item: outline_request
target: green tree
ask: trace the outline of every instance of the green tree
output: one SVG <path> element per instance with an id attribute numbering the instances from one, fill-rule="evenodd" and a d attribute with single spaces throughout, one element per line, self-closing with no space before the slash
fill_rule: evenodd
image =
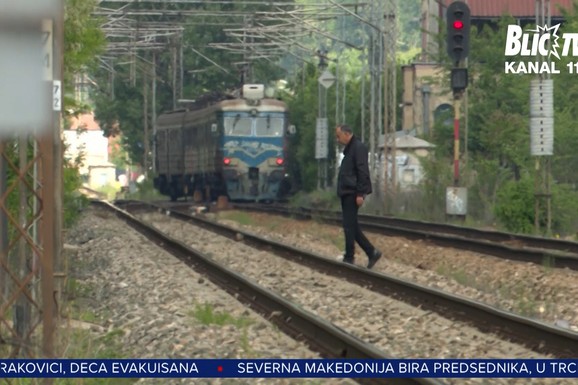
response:
<path id="1" fill-rule="evenodd" d="M 86 106 L 78 105 L 74 97 L 74 89 L 75 85 L 74 76 L 85 72 L 89 72 L 98 66 L 97 56 L 102 53 L 106 43 L 105 37 L 100 27 L 103 21 L 91 15 L 99 1 L 95 0 L 65 0 L 64 15 L 64 96 L 65 94 L 63 112 L 71 111 L 75 112 L 90 109 Z"/>

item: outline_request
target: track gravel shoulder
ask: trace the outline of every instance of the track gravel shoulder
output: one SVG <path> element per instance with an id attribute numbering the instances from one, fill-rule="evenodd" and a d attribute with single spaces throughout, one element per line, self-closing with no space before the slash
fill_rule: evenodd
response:
<path id="1" fill-rule="evenodd" d="M 366 232 L 369 239 L 384 252 L 384 256 L 373 269 L 381 271 L 428 286 L 477 300 L 505 310 L 544 321 L 578 332 L 578 272 L 567 269 L 554 269 L 529 263 L 511 261 L 467 251 L 436 246 L 426 241 L 413 241 L 400 237 L 389 237 Z M 249 230 L 265 237 L 296 245 L 332 258 L 337 258 L 343 253 L 344 245 L 341 227 L 309 221 L 299 220 L 261 213 L 234 211 L 223 211 L 208 216 L 232 227 Z M 367 257 L 358 249 L 356 255 L 356 264 L 363 265 L 367 264 Z"/>
<path id="2" fill-rule="evenodd" d="M 288 337 L 271 324 L 169 254 L 163 251 L 113 216 L 90 207 L 83 214 L 81 219 L 66 235 L 67 250 L 71 250 L 69 279 L 74 279 L 82 294 L 81 298 L 77 298 L 78 312 L 92 312 L 95 316 L 94 339 L 113 333 L 124 348 L 119 354 L 127 358 L 319 358 L 318 354 L 309 350 L 307 346 Z M 161 384 L 271 384 L 350 385 L 355 383 L 347 379 L 163 379 Z M 160 379 L 140 379 L 139 384 L 160 384 Z"/>
<path id="3" fill-rule="evenodd" d="M 545 358 L 525 348 L 502 340 L 494 336 L 482 333 L 468 326 L 375 293 L 365 288 L 317 272 L 264 251 L 260 251 L 198 227 L 155 212 L 137 216 L 170 236 L 203 252 L 220 263 L 256 281 L 261 285 L 280 294 L 306 309 L 330 321 L 352 334 L 374 345 L 395 357 L 412 358 Z M 563 380 L 495 379 L 443 379 L 450 384 L 567 384 L 574 383 Z M 300 248 L 304 243 L 297 243 Z"/>

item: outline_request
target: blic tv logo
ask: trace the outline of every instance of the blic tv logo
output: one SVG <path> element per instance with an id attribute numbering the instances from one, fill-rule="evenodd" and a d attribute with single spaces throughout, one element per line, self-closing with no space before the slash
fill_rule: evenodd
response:
<path id="1" fill-rule="evenodd" d="M 505 57 L 534 58 L 533 60 L 505 61 L 505 74 L 560 74 L 562 69 L 557 67 L 557 61 L 562 57 L 573 56 L 578 56 L 578 33 L 565 33 L 560 36 L 559 31 L 560 23 L 551 27 L 545 26 L 538 26 L 532 30 L 524 31 L 519 25 L 509 25 L 507 31 L 505 51 Z M 571 62 L 566 65 L 568 73 L 578 73 L 578 62 Z M 537 60 L 540 56 L 543 60 Z"/>

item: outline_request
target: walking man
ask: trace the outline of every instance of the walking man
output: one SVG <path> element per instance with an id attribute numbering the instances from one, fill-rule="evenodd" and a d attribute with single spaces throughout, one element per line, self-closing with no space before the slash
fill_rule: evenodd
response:
<path id="1" fill-rule="evenodd" d="M 381 257 L 382 253 L 372 245 L 362 232 L 358 223 L 358 209 L 364 202 L 366 196 L 372 192 L 371 182 L 368 164 L 368 151 L 365 145 L 353 135 L 351 127 L 345 124 L 336 126 L 336 138 L 339 143 L 345 146 L 343 153 L 343 157 L 339 171 L 337 185 L 337 193 L 341 200 L 345 241 L 345 253 L 343 262 L 354 264 L 354 257 L 355 241 L 361 247 L 368 257 L 369 261 L 367 266 L 370 270 Z"/>

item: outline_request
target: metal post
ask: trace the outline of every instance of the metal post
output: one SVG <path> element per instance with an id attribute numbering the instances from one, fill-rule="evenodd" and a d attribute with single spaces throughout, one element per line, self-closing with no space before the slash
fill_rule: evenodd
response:
<path id="1" fill-rule="evenodd" d="M 184 79 L 183 50 L 183 39 L 182 35 L 183 34 L 179 35 L 179 83 L 178 94 L 178 98 L 183 98 L 183 87 Z"/>
<path id="2" fill-rule="evenodd" d="M 115 100 L 115 78 L 114 63 L 114 59 L 111 59 L 110 62 L 111 71 L 110 72 L 109 82 L 110 94 L 111 100 Z"/>
<path id="3" fill-rule="evenodd" d="M 54 198 L 48 203 L 44 201 L 44 205 L 46 212 L 52 210 L 53 221 L 54 225 L 53 230 L 53 266 L 54 272 L 53 276 L 55 280 L 51 285 L 54 286 L 54 293 L 52 301 L 62 302 L 62 294 L 64 290 L 65 266 L 62 253 L 64 220 L 63 215 L 63 202 L 64 180 L 63 174 L 64 152 L 64 148 L 62 140 L 63 130 L 61 111 L 53 111 L 52 141 L 53 145 L 52 151 L 54 176 Z M 54 78 L 64 80 L 64 1 L 59 1 L 59 11 L 55 20 L 54 41 Z M 59 317 L 57 308 L 54 304 L 44 311 L 50 311 L 54 317 Z M 53 336 L 55 331 L 52 325 L 51 329 L 42 331 Z M 52 347 L 47 350 L 45 346 L 45 352 L 54 353 Z M 52 208 L 50 202 L 53 202 L 54 206 Z"/>
<path id="4" fill-rule="evenodd" d="M 177 78 L 176 80 L 177 74 L 177 50 L 173 40 L 173 44 L 171 48 L 172 50 L 172 80 L 173 102 L 173 110 L 176 110 L 177 106 Z"/>
<path id="5" fill-rule="evenodd" d="M 328 164 L 327 155 L 327 129 L 323 132 L 317 132 L 319 128 L 316 128 L 316 143 L 318 139 L 324 143 L 323 154 L 319 154 L 318 165 L 318 178 L 317 189 L 324 189 L 328 182 L 327 178 L 328 172 L 327 168 Z M 327 121 L 327 86 L 318 81 L 318 124 L 323 120 Z M 327 67 L 327 51 L 322 48 L 317 53 L 319 57 L 319 63 L 318 65 L 319 71 L 322 75 Z M 317 135 L 321 135 L 323 136 L 317 139 Z"/>
<path id="6" fill-rule="evenodd" d="M 534 195 L 535 193 L 534 212 L 534 226 L 536 235 L 541 233 L 540 225 L 542 213 L 541 212 L 542 205 L 545 204 L 546 214 L 546 234 L 551 236 L 552 215 L 551 211 L 552 207 L 551 185 L 551 153 L 541 153 L 536 156 L 535 168 Z M 550 0 L 535 0 L 535 11 L 536 25 L 543 26 L 546 24 L 550 27 L 551 23 Z M 536 61 L 541 64 L 546 61 L 550 64 L 550 57 L 545 58 L 537 54 Z M 538 77 L 541 83 L 544 79 L 551 79 L 550 74 L 539 74 Z M 550 109 L 552 114 L 551 119 L 553 119 L 553 104 Z M 541 156 L 545 156 L 542 161 Z M 541 36 L 544 32 L 540 31 Z M 548 49 L 550 44 L 548 40 Z M 542 201 L 545 197 L 545 202 Z"/>
<path id="7" fill-rule="evenodd" d="M 53 275 L 54 271 L 53 267 L 56 246 L 55 241 L 57 238 L 56 230 L 54 226 L 56 212 L 55 207 L 51 202 L 55 202 L 56 196 L 54 185 L 55 178 L 54 145 L 54 137 L 52 131 L 41 138 L 40 149 L 42 156 L 42 184 L 43 218 L 41 230 L 41 238 L 43 247 L 40 268 L 42 295 L 42 326 L 43 324 L 42 344 L 43 356 L 47 358 L 54 358 L 54 286 Z M 44 384 L 52 383 L 50 378 L 45 380 Z"/>
<path id="8" fill-rule="evenodd" d="M 148 113 L 148 89 L 147 78 L 146 73 L 142 75 L 144 76 L 143 83 L 143 97 L 144 101 L 143 112 L 143 117 L 144 139 L 144 152 L 143 161 L 144 175 L 148 177 L 149 171 L 149 154 L 150 150 L 149 141 Z"/>
<path id="9" fill-rule="evenodd" d="M 367 74 L 366 73 L 366 69 L 365 64 L 362 72 L 361 87 L 361 139 L 364 143 L 365 142 L 366 130 L 366 123 L 365 125 L 366 119 L 365 115 L 366 107 L 366 99 L 365 101 L 366 92 L 365 87 Z"/>
<path id="10" fill-rule="evenodd" d="M 152 161 L 152 165 L 153 175 L 157 174 L 156 173 L 156 151 L 157 141 L 156 134 L 157 136 L 156 129 L 156 52 L 153 51 L 152 68 L 152 96 L 151 105 L 152 115 L 151 113 L 152 119 L 151 117 L 153 128 L 153 142 Z"/>
<path id="11" fill-rule="evenodd" d="M 372 34 L 370 39 L 371 43 L 369 51 L 370 71 L 370 79 L 371 79 L 369 84 L 370 88 L 370 123 L 369 152 L 374 154 L 375 150 L 376 122 L 376 87 L 378 86 L 378 82 L 376 78 L 376 73 L 375 56 L 376 46 L 374 32 L 372 29 Z M 370 173 L 374 172 L 375 163 L 375 159 L 371 156 L 369 165 Z M 377 89 L 377 93 L 381 90 Z"/>
<path id="12" fill-rule="evenodd" d="M 15 347 L 15 355 L 23 354 L 30 357 L 34 355 L 30 348 L 30 317 L 31 313 L 30 304 L 24 292 L 30 291 L 30 285 L 26 283 L 28 274 L 28 250 L 26 239 L 21 233 L 18 243 L 18 252 L 14 255 L 21 287 L 19 291 L 18 299 L 15 305 L 13 316 L 15 328 L 18 339 L 18 346 Z M 19 194 L 18 223 L 21 230 L 25 229 L 27 224 L 27 205 L 28 191 L 26 183 L 24 179 L 27 171 L 28 141 L 27 135 L 18 137 L 19 171 L 19 184 L 18 188 Z"/>
<path id="13" fill-rule="evenodd" d="M 8 296 L 9 283 L 7 271 L 8 255 L 8 226 L 6 214 L 4 210 L 0 207 L 0 296 L 4 298 Z M 4 197 L 7 187 L 7 173 L 6 162 L 4 158 L 5 142 L 0 139 L 0 206 L 6 206 L 5 195 Z"/>
<path id="14" fill-rule="evenodd" d="M 459 130 L 460 108 L 460 96 L 456 93 L 454 96 L 454 187 L 459 187 Z"/>
<path id="15" fill-rule="evenodd" d="M 540 189 L 541 185 L 540 181 L 541 177 L 541 172 L 540 157 L 536 157 L 535 165 L 534 196 L 535 201 L 534 208 L 535 212 L 534 219 L 535 234 L 538 235 L 540 232 Z M 535 11 L 536 25 L 541 25 L 541 7 L 542 0 L 535 0 Z M 538 55 L 536 58 L 538 62 L 541 62 L 542 57 Z M 537 77 L 540 78 L 540 75 Z"/>
<path id="16" fill-rule="evenodd" d="M 431 88 L 428 84 L 422 85 L 423 109 L 423 132 L 425 136 L 429 136 L 430 116 L 430 98 Z"/>
<path id="17" fill-rule="evenodd" d="M 534 182 L 535 194 L 535 203 L 534 208 L 535 212 L 534 221 L 535 234 L 538 235 L 540 232 L 540 199 L 539 195 L 540 187 L 541 172 L 540 157 L 536 157 L 535 162 L 535 178 Z"/>
<path id="18" fill-rule="evenodd" d="M 396 29 L 397 17 L 397 6 L 395 1 L 391 0 L 385 1 L 383 32 L 382 36 L 384 53 L 381 57 L 383 58 L 384 96 L 384 133 L 387 140 L 391 145 L 390 149 L 387 148 L 387 143 L 384 147 L 384 157 L 389 151 L 391 159 L 391 178 L 384 187 L 384 212 L 395 212 L 397 207 L 396 200 L 398 186 L 397 179 L 397 167 L 396 128 L 397 124 L 396 119 L 397 103 L 396 54 L 396 49 L 397 33 Z M 389 178 L 387 167 L 387 156 L 384 173 L 384 181 Z M 387 184 L 390 184 L 390 191 L 387 190 Z"/>
<path id="19" fill-rule="evenodd" d="M 547 199 L 547 235 L 551 237 L 552 231 L 552 207 L 551 182 L 551 166 L 552 162 L 551 157 L 546 157 L 545 191 Z M 545 14 L 548 27 L 552 26 L 551 25 L 551 4 L 550 0 L 546 0 L 545 8 L 546 6 Z M 548 49 L 550 49 L 551 42 L 552 41 L 548 40 Z M 550 56 L 547 57 L 548 64 L 550 64 L 551 60 Z M 548 73 L 546 78 L 550 79 L 552 75 Z"/>

